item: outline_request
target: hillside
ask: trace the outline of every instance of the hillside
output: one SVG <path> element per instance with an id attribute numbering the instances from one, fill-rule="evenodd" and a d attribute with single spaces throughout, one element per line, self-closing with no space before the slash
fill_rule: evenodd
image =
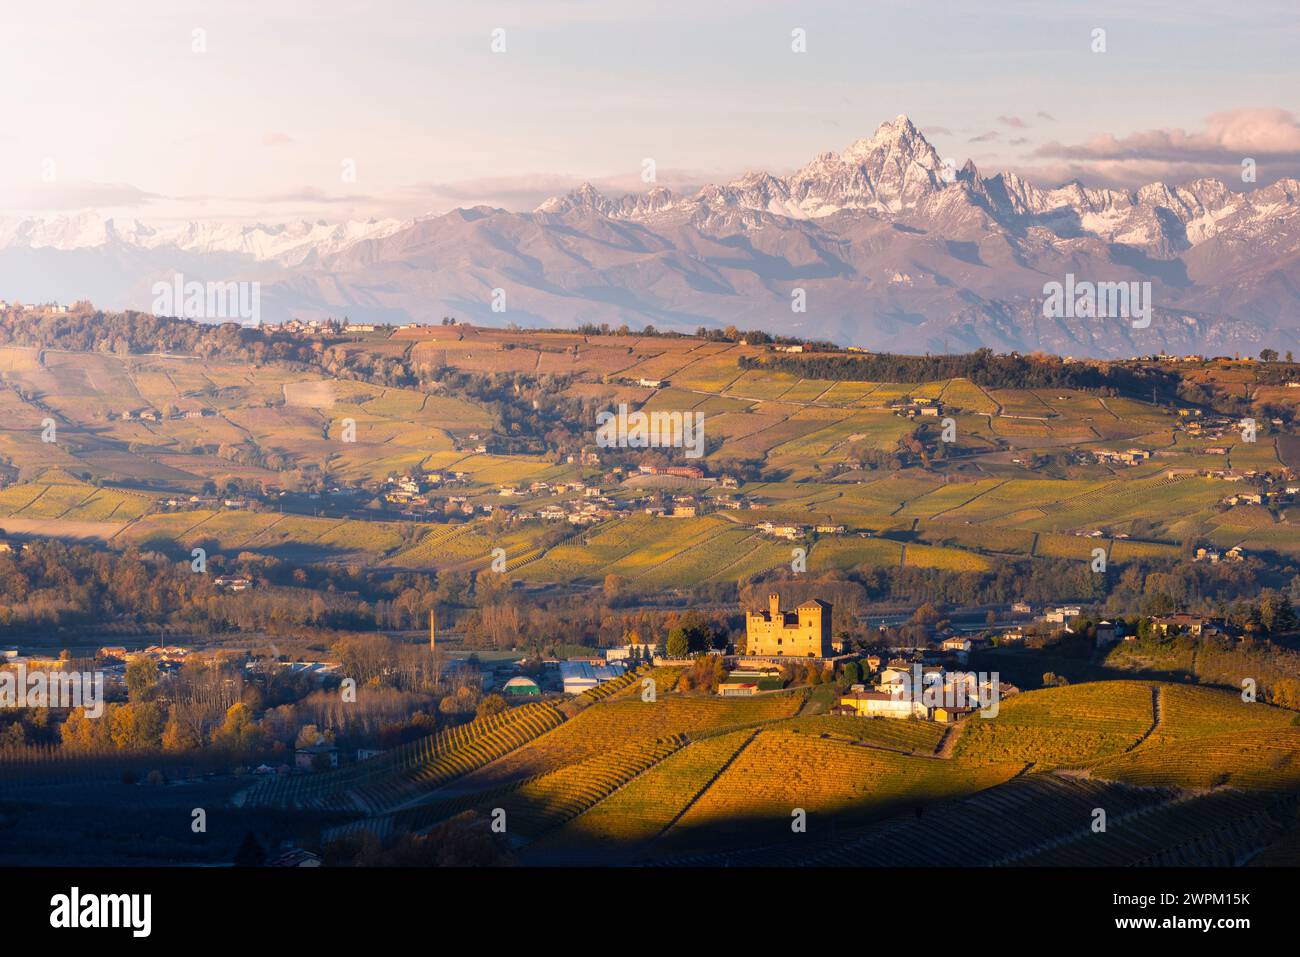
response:
<path id="1" fill-rule="evenodd" d="M 456 325 L 334 338 L 329 362 L 359 371 L 390 360 L 414 371 L 408 385 L 339 377 L 304 364 L 0 345 L 0 455 L 9 465 L 10 484 L 0 492 L 0 529 L 127 546 L 205 547 L 308 561 L 356 561 L 402 569 L 476 570 L 504 548 L 512 577 L 525 582 L 597 582 L 610 572 L 646 589 L 735 582 L 789 563 L 790 547 L 764 530 L 772 524 L 800 524 L 812 574 L 867 567 L 989 571 L 999 560 L 1087 560 L 1101 547 L 1111 565 L 1177 559 L 1192 541 L 1286 563 L 1300 552 L 1293 497 L 1224 507 L 1234 493 L 1272 487 L 1297 468 L 1300 449 L 1288 425 L 1300 391 L 1282 387 L 1286 366 L 1228 361 L 1130 364 L 1116 383 L 1156 381 L 1158 404 L 1106 387 L 999 387 L 960 376 L 916 382 L 803 377 L 820 356 L 775 359 L 764 346 L 686 337 L 509 332 Z M 603 464 L 578 460 L 580 448 L 593 449 L 594 412 L 617 405 L 702 416 L 706 455 L 694 463 L 667 449 L 669 461 L 702 467 L 707 480 L 672 480 L 610 472 L 612 462 L 635 471 L 636 450 L 604 450 Z M 412 506 L 387 501 L 393 475 L 442 475 Z M 697 516 L 666 521 L 643 510 L 665 491 L 695 500 Z M 561 521 L 583 503 L 583 487 L 599 488 L 605 506 L 580 527 Z M 1247 442 L 1216 403 L 1261 417 L 1255 441 Z M 41 440 L 45 420 L 56 422 L 57 441 Z M 845 527 L 841 534 L 810 534 L 816 525 Z M 519 428 L 519 407 L 542 419 Z M 941 441 L 941 421 L 952 423 L 953 442 Z M 536 453 L 511 450 L 520 439 L 533 442 Z M 716 481 L 727 474 L 743 476 L 733 489 Z M 1241 403 L 1237 389 L 1254 390 L 1254 405 Z M 506 526 L 489 510 L 514 509 Z M 549 507 L 561 522 L 537 518 Z M 1136 448 L 1140 462 L 1118 461 Z"/>

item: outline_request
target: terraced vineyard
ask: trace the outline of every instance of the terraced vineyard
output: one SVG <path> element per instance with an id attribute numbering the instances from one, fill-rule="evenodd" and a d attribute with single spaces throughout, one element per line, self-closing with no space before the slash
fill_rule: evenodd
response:
<path id="1" fill-rule="evenodd" d="M 1052 766 L 1083 762 L 1119 752 L 1137 743 L 1153 722 L 1151 685 L 1139 682 L 1117 681 L 1085 684 L 1023 693 L 1002 701 L 996 717 L 969 720 L 954 753 L 965 760 L 998 762 L 1015 761 Z"/>
<path id="2" fill-rule="evenodd" d="M 673 826 L 664 840 L 667 849 L 783 839 L 791 833 L 792 813 L 799 808 L 807 813 L 809 833 L 859 824 L 926 804 L 968 794 L 1009 779 L 1023 768 L 1023 764 L 978 764 L 901 755 L 871 747 L 784 730 L 763 731 Z"/>
<path id="3" fill-rule="evenodd" d="M 309 775 L 291 775 L 271 777 L 249 791 L 243 806 L 355 810 L 374 815 L 396 807 L 476 769 L 541 736 L 563 723 L 564 716 L 547 703 L 529 703 L 493 716 L 471 722 L 403 746 L 374 759 L 338 771 Z"/>
<path id="4" fill-rule="evenodd" d="M 706 856 L 681 858 L 680 863 L 741 866 L 842 866 L 918 867 L 985 866 L 1014 863 L 1030 852 L 1091 832 L 1094 808 L 1107 807 L 1109 821 L 1125 822 L 1178 797 L 1176 791 L 1132 788 L 1111 783 L 1049 774 L 1032 774 L 990 787 L 976 794 L 886 822 L 837 832 L 834 836 L 813 834 L 811 827 L 806 840 L 782 840 L 754 849 L 736 849 Z"/>
<path id="5" fill-rule="evenodd" d="M 550 734 L 524 747 L 468 778 L 465 785 L 491 786 L 548 772 L 609 750 L 681 735 L 691 737 L 732 728 L 750 727 L 795 715 L 805 699 L 800 693 L 784 693 L 732 699 L 660 693 L 656 701 L 646 703 L 637 696 L 614 697 L 593 704 Z"/>
<path id="6" fill-rule="evenodd" d="M 996 719 L 971 718 L 956 730 L 928 722 L 797 714 L 805 696 L 785 693 L 739 700 L 671 692 L 678 668 L 635 672 L 607 685 L 567 722 L 549 705 L 536 703 L 414 743 L 366 765 L 341 772 L 266 782 L 246 803 L 352 814 L 354 823 L 331 827 L 333 837 L 363 828 L 383 836 L 425 828 L 467 809 L 484 816 L 501 809 L 521 863 L 550 865 L 668 862 L 695 864 L 848 864 L 890 866 L 1241 863 L 1289 839 L 1300 794 L 1300 732 L 1290 713 L 1213 689 L 1134 681 L 1112 681 L 1045 689 L 1005 699 Z M 650 675 L 662 686 L 654 703 L 639 700 L 640 678 Z M 1107 810 L 1107 832 L 1092 832 L 1093 809 Z M 807 833 L 790 829 L 797 809 L 805 814 Z M 957 735 L 955 747 L 938 748 L 948 733 Z"/>
<path id="7" fill-rule="evenodd" d="M 1300 789 L 1300 727 L 1288 727 L 1281 729 L 1237 731 L 1173 741 L 1160 747 L 1142 748 L 1099 763 L 1092 770 L 1097 776 L 1142 786 L 1163 785 L 1196 788 L 1227 786 L 1253 790 L 1283 791 Z"/>
<path id="8" fill-rule="evenodd" d="M 684 746 L 687 739 L 679 735 L 652 742 L 603 752 L 528 781 L 502 799 L 500 806 L 506 813 L 507 827 L 515 838 L 533 839 L 550 829 L 561 825 L 607 798 L 616 791 Z"/>
<path id="9" fill-rule="evenodd" d="M 1295 726 L 1296 714 L 1259 702 L 1245 703 L 1238 694 L 1225 690 L 1174 684 L 1161 685 L 1161 722 L 1142 747 L 1156 747 L 1190 738 L 1211 737 L 1230 733 L 1281 730 Z"/>
<path id="10" fill-rule="evenodd" d="M 1090 867 L 1167 866 L 1239 866 L 1248 862 L 1266 846 L 1282 838 L 1295 823 L 1296 798 L 1279 799 L 1270 795 L 1229 790 L 1172 801 L 1116 821 L 1111 817 L 1105 834 L 1087 832 L 1055 846 L 1019 859 L 1014 863 L 1027 866 L 1086 866 Z"/>
<path id="11" fill-rule="evenodd" d="M 861 742 L 915 754 L 932 754 L 938 746 L 946 731 L 946 726 L 931 722 L 911 721 L 882 718 L 866 718 L 842 715 L 797 716 L 780 727 L 808 734 Z"/>
<path id="12" fill-rule="evenodd" d="M 619 791 L 591 808 L 533 849 L 534 860 L 582 858 L 594 851 L 604 856 L 631 853 L 663 832 L 716 777 L 723 767 L 753 735 L 754 731 L 739 731 L 709 737 L 686 745 Z"/>

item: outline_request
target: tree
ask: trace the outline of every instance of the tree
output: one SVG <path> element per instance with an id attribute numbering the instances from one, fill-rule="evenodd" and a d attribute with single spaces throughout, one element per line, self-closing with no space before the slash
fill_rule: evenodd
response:
<path id="1" fill-rule="evenodd" d="M 214 744 L 236 752 L 249 752 L 262 744 L 262 734 L 248 706 L 242 702 L 237 702 L 228 708 L 223 723 L 214 738 Z"/>
<path id="2" fill-rule="evenodd" d="M 684 628 L 679 627 L 673 629 L 668 636 L 666 646 L 667 657 L 671 659 L 681 659 L 688 656 L 690 649 L 689 638 Z"/>
<path id="3" fill-rule="evenodd" d="M 153 659 L 143 655 L 136 655 L 128 661 L 125 672 L 125 680 L 128 690 L 128 696 L 131 702 L 142 702 L 150 700 L 154 697 L 159 679 L 159 672 L 157 664 Z"/>
<path id="4" fill-rule="evenodd" d="M 1262 349 L 1259 355 L 1261 361 L 1268 363 L 1275 362 L 1279 357 L 1279 353 L 1275 350 L 1270 348 Z"/>
<path id="5" fill-rule="evenodd" d="M 496 693 L 487 695 L 480 701 L 476 710 L 476 718 L 483 718 L 488 717 L 502 712 L 506 710 L 508 706 L 506 699 L 501 695 Z"/>

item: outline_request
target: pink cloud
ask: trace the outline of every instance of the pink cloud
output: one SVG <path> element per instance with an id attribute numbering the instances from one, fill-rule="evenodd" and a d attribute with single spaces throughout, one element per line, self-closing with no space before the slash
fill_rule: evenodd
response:
<path id="1" fill-rule="evenodd" d="M 1035 156 L 1079 161 L 1128 160 L 1160 160 L 1168 162 L 1238 162 L 1246 156 L 1300 160 L 1300 122 L 1288 111 L 1275 108 L 1237 110 L 1214 114 L 1206 118 L 1206 128 L 1198 133 L 1178 129 L 1160 129 L 1141 131 L 1121 137 L 1110 134 L 1099 134 L 1080 144 L 1047 143 L 1033 152 Z"/>

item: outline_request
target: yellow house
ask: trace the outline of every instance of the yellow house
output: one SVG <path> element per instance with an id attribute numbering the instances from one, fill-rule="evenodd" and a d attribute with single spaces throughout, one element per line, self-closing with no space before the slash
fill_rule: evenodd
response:
<path id="1" fill-rule="evenodd" d="M 970 707 L 958 707 L 940 706 L 933 709 L 932 717 L 934 721 L 941 723 L 953 723 L 968 715 L 973 713 L 975 709 Z"/>
<path id="2" fill-rule="evenodd" d="M 876 717 L 900 719 L 917 718 L 925 720 L 928 716 L 928 708 L 922 703 L 907 696 L 896 696 L 885 692 L 864 690 L 853 692 L 839 698 L 839 713 L 852 712 L 861 717 Z"/>
<path id="3" fill-rule="evenodd" d="M 779 595 L 773 592 L 769 597 L 769 608 L 765 611 L 748 613 L 746 617 L 747 653 L 754 656 L 777 657 L 832 657 L 831 625 L 832 605 L 816 598 L 799 605 L 794 612 L 781 612 Z"/>

